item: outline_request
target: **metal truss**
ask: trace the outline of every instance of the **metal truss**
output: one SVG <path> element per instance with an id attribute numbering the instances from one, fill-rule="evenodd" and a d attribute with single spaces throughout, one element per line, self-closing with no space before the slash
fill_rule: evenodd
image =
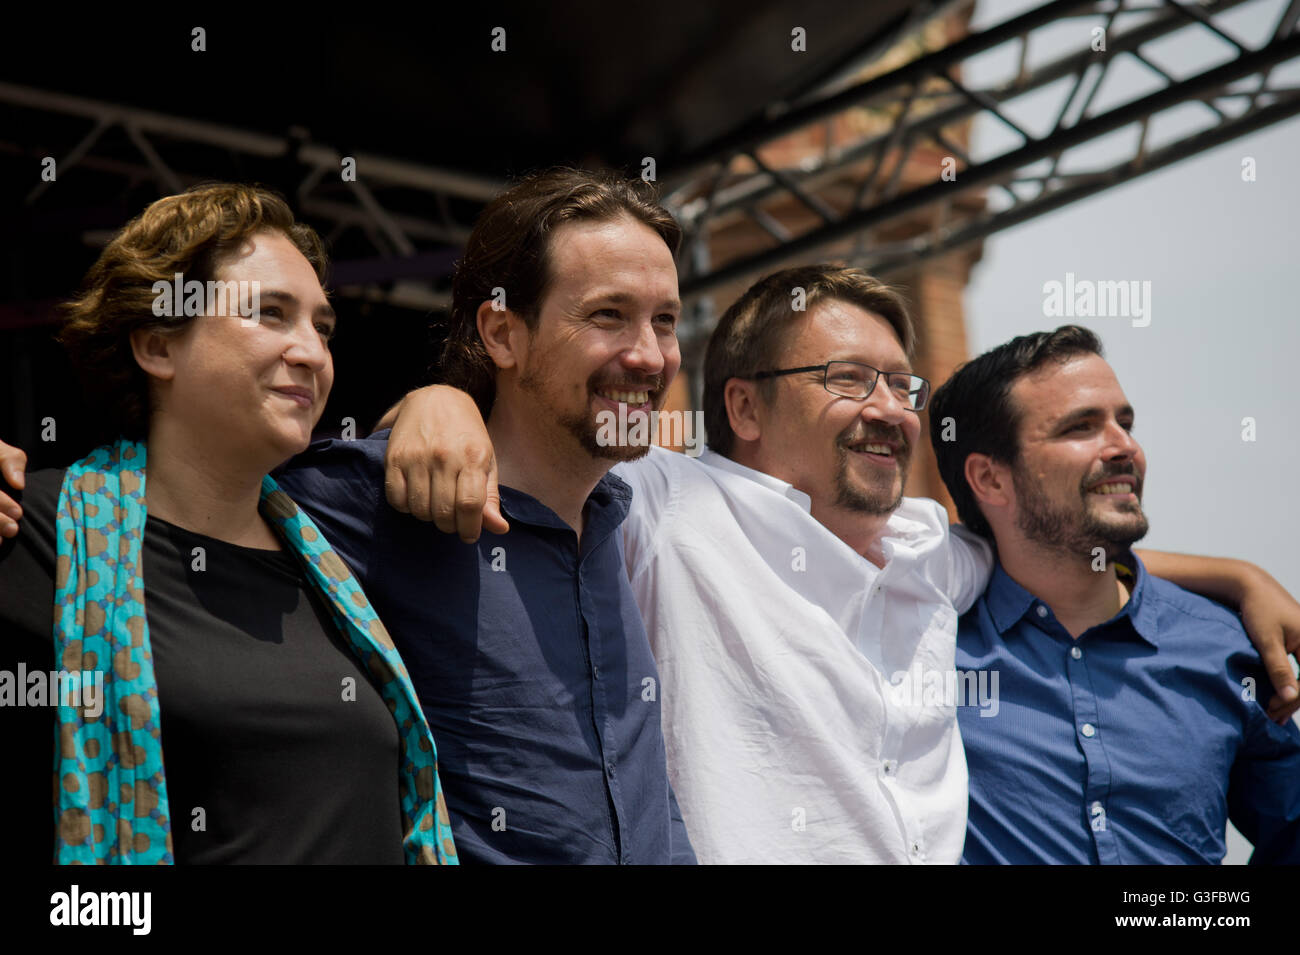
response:
<path id="1" fill-rule="evenodd" d="M 1221 27 L 1222 13 L 1251 0 L 1205 0 L 1199 3 L 1152 0 L 1058 0 L 921 57 L 893 71 L 802 104 L 700 151 L 666 182 L 666 199 L 683 223 L 686 235 L 681 263 L 683 298 L 697 303 L 696 333 L 707 331 L 707 295 L 714 290 L 793 260 L 828 253 L 883 275 L 903 269 L 1300 112 L 1300 87 L 1269 82 L 1277 65 L 1300 56 L 1300 0 L 1289 0 L 1268 40 L 1253 49 Z M 1226 64 L 1176 79 L 1144 49 L 1158 39 L 1182 30 L 1208 32 L 1235 54 Z M 1043 31 L 1064 19 L 1088 17 L 1105 28 L 1105 51 L 1094 51 L 1091 27 L 1081 23 L 1077 50 L 1030 69 L 1030 46 Z M 1128 103 L 1093 110 L 1094 99 L 1112 65 L 1123 56 L 1143 65 L 1160 87 Z M 1019 97 L 1054 86 L 1060 100 L 1054 126 L 1037 136 L 1012 119 L 1005 106 Z M 989 158 L 973 160 L 962 147 L 965 124 L 980 114 L 991 116 L 1012 133 L 1013 146 Z M 1137 146 L 1122 160 L 1096 168 L 1072 163 L 1070 152 L 1131 125 Z M 962 64 L 1002 46 L 1018 65 L 1008 80 L 986 88 L 969 88 L 961 79 Z M 1209 123 L 1172 141 L 1148 143 L 1153 117 L 1187 103 L 1200 104 Z M 810 143 L 820 134 L 826 147 L 784 168 L 769 157 L 800 134 Z M 857 111 L 864 133 L 836 139 L 833 124 Z M 715 262 L 723 234 L 733 237 L 731 260 Z M 951 157 L 955 178 L 942 179 L 942 158 Z"/>
<path id="2" fill-rule="evenodd" d="M 0 103 L 41 114 L 43 135 L 51 139 L 44 144 L 2 142 L 15 132 L 13 127 L 0 134 L 0 149 L 14 154 L 53 154 L 60 180 L 83 169 L 118 181 L 125 190 L 150 181 L 162 196 L 219 176 L 218 170 L 271 170 L 280 183 L 289 183 L 289 201 L 333 244 L 348 231 L 360 233 L 375 256 L 332 263 L 333 284 L 343 293 L 411 308 L 432 309 L 446 307 L 448 294 L 435 288 L 431 277 L 447 276 L 478 210 L 503 187 L 492 179 L 371 154 L 354 153 L 356 181 L 342 181 L 341 151 L 311 140 L 305 130 L 295 128 L 280 136 L 0 82 Z M 23 203 L 36 212 L 52 183 L 41 181 L 24 196 Z M 92 244 L 102 244 L 108 235 L 88 229 L 83 237 Z M 180 170 L 180 162 L 205 171 L 200 175 Z"/>

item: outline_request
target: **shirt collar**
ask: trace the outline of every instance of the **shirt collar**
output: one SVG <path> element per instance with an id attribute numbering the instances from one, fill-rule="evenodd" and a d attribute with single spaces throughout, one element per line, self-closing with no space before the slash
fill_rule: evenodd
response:
<path id="1" fill-rule="evenodd" d="M 1130 591 L 1129 600 L 1114 617 L 1099 626 L 1109 627 L 1125 617 L 1133 633 L 1153 646 L 1157 647 L 1157 612 L 1151 602 L 1144 599 L 1148 574 L 1140 559 L 1130 550 L 1116 560 L 1118 572 Z M 1009 576 L 998 560 L 985 593 L 985 604 L 999 633 L 1003 635 L 1028 614 L 1034 621 L 1038 606 L 1047 606 Z"/>
<path id="2" fill-rule="evenodd" d="M 784 496 L 798 505 L 811 516 L 811 500 L 809 495 L 790 484 L 769 474 L 748 467 L 706 448 L 699 456 L 699 461 L 706 465 L 739 476 Z M 910 545 L 927 538 L 932 534 L 932 529 L 922 522 L 902 516 L 897 508 L 888 518 L 882 537 L 887 559 L 893 554 L 895 540 Z"/>
<path id="3" fill-rule="evenodd" d="M 731 459 L 706 448 L 699 456 L 700 463 L 740 476 L 781 494 L 796 503 L 806 512 L 811 513 L 811 499 L 806 493 L 797 489 L 787 482 L 768 474 L 740 464 Z"/>
<path id="4" fill-rule="evenodd" d="M 626 518 L 632 497 L 632 488 L 613 473 L 606 473 L 589 494 L 584 507 L 584 544 L 589 539 L 600 538 L 613 531 Z M 531 525 L 566 530 L 573 530 L 553 510 L 529 494 L 502 484 L 499 488 L 502 512 L 510 521 L 518 520 Z"/>

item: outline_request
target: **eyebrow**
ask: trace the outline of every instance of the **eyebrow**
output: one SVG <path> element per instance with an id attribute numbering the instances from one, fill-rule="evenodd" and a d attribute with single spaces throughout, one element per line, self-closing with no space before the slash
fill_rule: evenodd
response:
<path id="1" fill-rule="evenodd" d="M 261 299 L 276 299 L 296 305 L 301 301 L 291 293 L 277 290 L 260 291 Z M 328 302 L 316 306 L 313 312 L 314 316 L 319 316 L 334 318 L 337 322 L 337 315 L 333 307 Z"/>
<path id="2" fill-rule="evenodd" d="M 844 358 L 836 357 L 827 360 L 830 361 L 841 361 L 852 362 L 858 364 L 864 364 L 876 369 L 886 374 L 894 374 L 899 373 L 912 375 L 916 375 L 916 373 L 906 358 L 902 360 L 901 367 L 891 368 L 882 368 L 872 362 L 854 358 Z"/>
<path id="3" fill-rule="evenodd" d="M 582 298 L 580 302 L 583 311 L 600 302 L 606 302 L 623 305 L 634 305 L 638 303 L 638 298 L 635 294 L 619 291 L 601 292 Z M 682 307 L 680 299 L 665 299 L 656 306 L 656 310 L 680 311 Z"/>
<path id="4" fill-rule="evenodd" d="M 1083 421 L 1105 415 L 1106 409 L 1094 406 L 1075 410 L 1053 423 L 1052 430 L 1057 431 Z M 1132 406 L 1126 404 L 1117 409 L 1116 417 L 1122 417 L 1134 418 L 1135 414 Z"/>

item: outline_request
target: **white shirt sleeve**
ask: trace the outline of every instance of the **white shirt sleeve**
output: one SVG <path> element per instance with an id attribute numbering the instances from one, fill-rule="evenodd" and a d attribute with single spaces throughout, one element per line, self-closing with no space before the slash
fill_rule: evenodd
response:
<path id="1" fill-rule="evenodd" d="M 965 613 L 984 591 L 991 577 L 994 564 L 993 550 L 987 540 L 958 524 L 949 525 L 950 553 L 950 569 L 948 594 L 959 614 Z"/>
<path id="2" fill-rule="evenodd" d="M 633 579 L 652 553 L 659 528 L 675 506 L 680 483 L 674 467 L 681 464 L 678 453 L 655 447 L 651 448 L 647 455 L 634 461 L 618 463 L 611 471 L 631 487 L 633 495 L 628 515 L 622 526 L 622 533 L 626 567 L 629 579 Z"/>

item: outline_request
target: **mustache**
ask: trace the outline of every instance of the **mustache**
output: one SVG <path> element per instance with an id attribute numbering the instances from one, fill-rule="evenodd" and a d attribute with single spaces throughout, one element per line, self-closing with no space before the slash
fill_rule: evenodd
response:
<path id="1" fill-rule="evenodd" d="M 840 443 L 845 446 L 878 440 L 898 445 L 900 453 L 911 453 L 911 444 L 899 427 L 879 426 L 869 425 L 849 436 L 841 435 Z"/>
<path id="2" fill-rule="evenodd" d="M 591 383 L 590 388 L 594 391 L 602 388 L 626 391 L 639 391 L 644 390 L 656 393 L 661 392 L 666 388 L 665 376 L 659 374 L 643 379 L 605 379 Z"/>
<path id="3" fill-rule="evenodd" d="M 1126 463 L 1104 466 L 1100 472 L 1089 476 L 1081 483 L 1081 490 L 1086 493 L 1087 489 L 1110 478 L 1123 476 L 1135 478 L 1135 492 L 1140 497 L 1144 484 L 1144 478 L 1138 471 L 1135 464 L 1131 461 Z"/>

